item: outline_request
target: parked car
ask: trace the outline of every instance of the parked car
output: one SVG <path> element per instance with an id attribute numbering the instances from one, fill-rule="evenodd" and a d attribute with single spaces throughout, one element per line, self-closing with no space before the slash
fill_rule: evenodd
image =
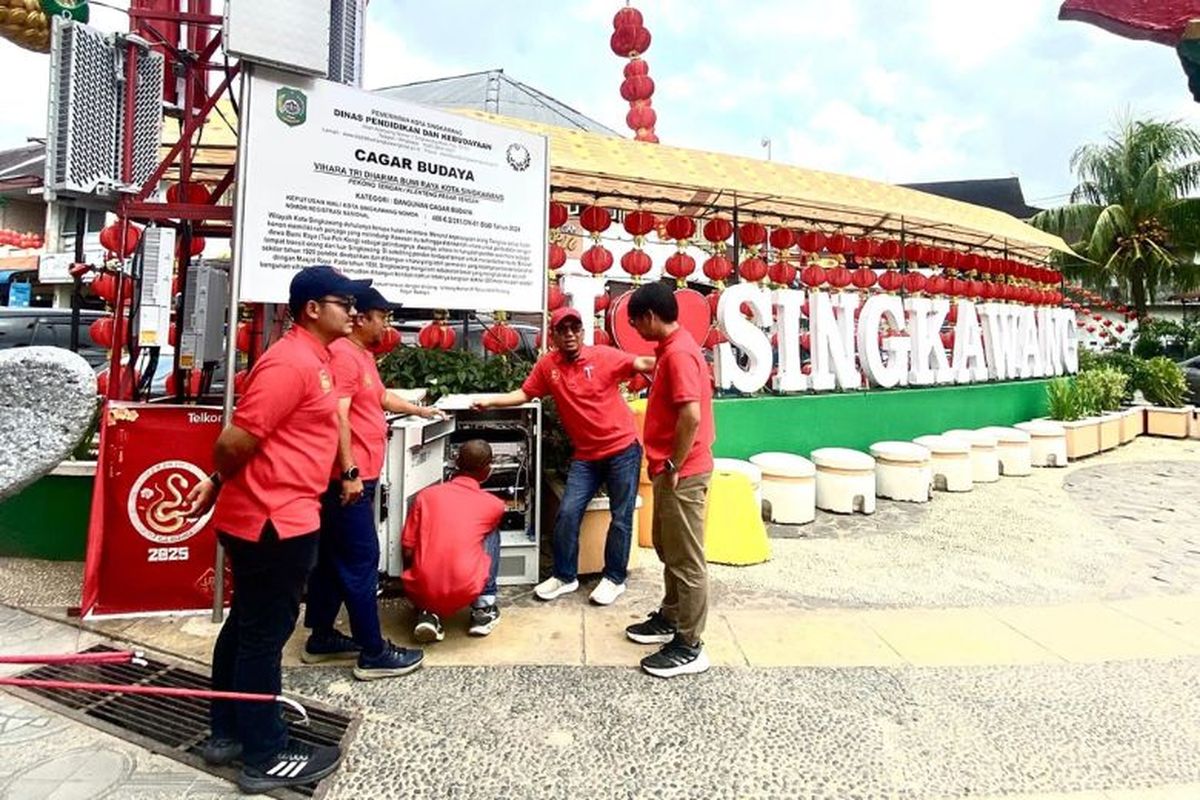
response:
<path id="1" fill-rule="evenodd" d="M 167 395 L 167 380 L 173 370 L 174 356 L 174 348 L 168 345 L 161 348 L 158 355 L 150 385 L 150 399 L 169 399 Z M 223 364 L 218 364 L 214 371 L 212 383 L 203 399 L 208 402 L 217 402 L 224 391 L 226 371 Z M 139 356 L 138 362 L 139 370 L 145 369 L 149 362 L 149 356 L 144 354 L 144 350 Z M 106 362 L 103 367 L 97 371 L 98 376 L 109 372 Z M 122 359 L 122 364 L 128 364 L 128 355 Z"/>
<path id="2" fill-rule="evenodd" d="M 509 325 L 518 333 L 520 340 L 515 353 L 523 358 L 532 360 L 537 357 L 537 337 L 540 332 L 538 327 L 530 324 L 509 322 Z M 404 345 L 414 346 L 418 344 L 420 330 L 433 321 L 429 319 L 420 320 L 397 320 L 392 325 L 401 335 L 400 343 Z M 482 356 L 485 352 L 482 341 L 483 332 L 492 324 L 491 319 L 469 320 L 468 325 L 468 348 L 472 353 Z M 457 338 L 455 348 L 462 348 L 463 323 L 461 320 L 447 322 L 455 331 Z"/>
<path id="3" fill-rule="evenodd" d="M 70 309 L 54 308 L 24 308 L 2 307 L 0 311 L 0 350 L 16 347 L 41 346 L 70 347 L 72 314 Z M 95 369 L 102 367 L 106 360 L 106 350 L 95 343 L 90 337 L 89 325 L 106 314 L 93 310 L 80 310 L 79 353 Z"/>
<path id="4" fill-rule="evenodd" d="M 1189 359 L 1179 362 L 1180 367 L 1182 368 L 1190 391 L 1190 396 L 1186 401 L 1195 404 L 1200 404 L 1200 354 Z"/>

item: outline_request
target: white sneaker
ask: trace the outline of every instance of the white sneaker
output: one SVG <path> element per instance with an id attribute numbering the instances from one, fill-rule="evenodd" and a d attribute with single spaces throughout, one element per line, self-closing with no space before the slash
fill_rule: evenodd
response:
<path id="1" fill-rule="evenodd" d="M 625 592 L 626 588 L 625 583 L 617 584 L 604 577 L 598 584 L 590 595 L 589 600 L 593 603 L 602 606 L 606 606 L 611 604 Z"/>
<path id="2" fill-rule="evenodd" d="M 551 577 L 534 587 L 534 592 L 537 597 L 542 600 L 547 601 L 553 600 L 563 595 L 576 591 L 579 587 L 578 579 L 570 582 L 564 582 L 555 577 Z"/>

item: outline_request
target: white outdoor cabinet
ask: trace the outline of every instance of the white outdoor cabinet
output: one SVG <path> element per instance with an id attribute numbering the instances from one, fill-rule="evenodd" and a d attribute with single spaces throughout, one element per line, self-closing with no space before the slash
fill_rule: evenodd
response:
<path id="1" fill-rule="evenodd" d="M 502 585 L 529 585 L 537 582 L 539 568 L 541 469 L 541 406 L 539 400 L 508 408 L 476 411 L 469 408 L 474 401 L 487 395 L 450 395 L 436 403 L 450 418 L 440 421 L 401 416 L 390 423 L 388 444 L 378 498 L 381 554 L 380 571 L 395 578 L 403 572 L 400 541 L 409 506 L 417 491 L 451 477 L 458 446 L 469 439 L 483 439 L 492 446 L 494 470 L 482 487 L 505 502 L 506 510 L 501 523 L 501 547 L 498 583 Z"/>

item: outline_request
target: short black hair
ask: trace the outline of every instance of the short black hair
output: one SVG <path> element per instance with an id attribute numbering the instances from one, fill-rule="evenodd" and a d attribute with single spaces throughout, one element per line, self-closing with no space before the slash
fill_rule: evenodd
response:
<path id="1" fill-rule="evenodd" d="M 294 301 L 290 300 L 288 306 L 291 317 L 293 321 L 299 323 L 302 319 L 304 309 L 309 301 L 308 299 L 298 299 Z"/>
<path id="2" fill-rule="evenodd" d="M 481 439 L 472 439 L 465 442 L 459 447 L 456 458 L 456 468 L 462 473 L 476 477 L 482 477 L 492 465 L 493 453 L 489 443 Z"/>
<path id="3" fill-rule="evenodd" d="M 631 318 L 638 318 L 652 311 L 658 318 L 667 323 L 675 322 L 678 317 L 678 304 L 673 292 L 664 282 L 651 282 L 642 286 L 635 291 L 628 302 L 628 313 Z"/>

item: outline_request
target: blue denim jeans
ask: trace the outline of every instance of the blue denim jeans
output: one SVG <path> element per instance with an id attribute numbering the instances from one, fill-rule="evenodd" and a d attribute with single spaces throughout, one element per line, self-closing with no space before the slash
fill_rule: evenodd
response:
<path id="1" fill-rule="evenodd" d="M 378 654 L 383 647 L 377 600 L 378 573 L 380 554 L 373 503 L 378 481 L 365 481 L 362 495 L 353 503 L 343 506 L 340 499 L 342 483 L 334 481 L 322 498 L 320 543 L 317 563 L 309 579 L 305 625 L 318 635 L 331 632 L 341 606 L 345 604 L 349 618 L 352 639 L 368 654 Z"/>
<path id="2" fill-rule="evenodd" d="M 476 608 L 483 608 L 495 604 L 498 593 L 497 579 L 499 570 L 501 538 L 498 529 L 491 532 L 483 541 L 483 547 L 490 559 L 490 565 L 488 577 L 480 596 L 471 605 Z"/>
<path id="3" fill-rule="evenodd" d="M 553 537 L 553 575 L 563 582 L 570 582 L 577 578 L 580 525 L 587 506 L 603 484 L 607 484 L 611 518 L 606 540 L 604 576 L 617 585 L 626 581 L 631 542 L 632 520 L 636 502 L 643 447 L 636 440 L 625 449 L 607 458 L 591 461 L 573 460 L 570 465 L 566 484 L 556 520 Z"/>

